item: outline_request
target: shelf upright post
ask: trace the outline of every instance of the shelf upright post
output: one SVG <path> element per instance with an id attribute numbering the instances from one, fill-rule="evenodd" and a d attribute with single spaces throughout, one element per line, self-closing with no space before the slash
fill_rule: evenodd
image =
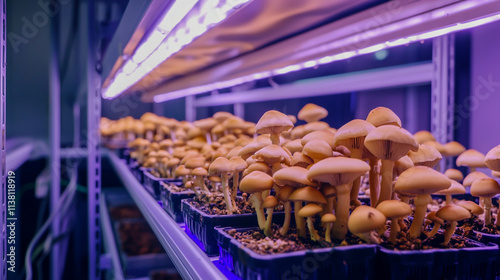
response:
<path id="1" fill-rule="evenodd" d="M 51 20 L 51 31 L 50 36 L 51 42 L 49 68 L 49 85 L 50 103 L 49 107 L 50 121 L 49 129 L 50 149 L 49 161 L 51 178 L 50 197 L 51 212 L 57 211 L 56 207 L 60 198 L 60 183 L 61 175 L 60 152 L 60 136 L 61 128 L 60 117 L 61 113 L 60 104 L 61 99 L 60 94 L 60 88 L 59 57 L 59 15 L 55 15 Z M 50 256 L 50 271 L 51 279 L 57 280 L 61 279 L 60 270 L 61 261 L 59 257 L 60 249 L 60 244 L 55 243 L 52 248 Z M 57 238 L 60 233 L 60 217 L 58 213 L 54 218 L 51 227 L 52 238 Z"/>
<path id="2" fill-rule="evenodd" d="M 101 162 L 99 125 L 101 113 L 101 99 L 100 87 L 101 83 L 100 70 L 100 55 L 97 45 L 97 35 L 98 31 L 95 17 L 94 0 L 87 0 L 88 26 L 87 79 L 87 142 L 88 156 L 87 160 L 88 174 L 87 173 L 88 190 L 88 267 L 89 279 L 93 280 L 101 278 L 100 264 L 99 264 L 101 249 L 101 238 L 99 208 L 99 202 L 101 191 Z"/>
<path id="3" fill-rule="evenodd" d="M 6 45 L 5 41 L 6 35 L 6 13 L 5 9 L 6 5 L 6 0 L 2 0 L 0 16 L 3 27 L 0 32 L 4 34 L 0 35 L 2 50 L 0 53 L 1 69 L 1 82 L 0 89 L 1 93 L 0 100 L 0 118 L 1 120 L 0 125 L 1 133 L 0 142 L 1 150 L 0 148 L 1 166 L 1 189 L 2 193 L 1 206 L 2 224 L 1 231 L 2 239 L 0 252 L 2 256 L 0 260 L 0 279 L 7 279 L 7 261 L 6 257 L 7 253 L 6 246 L 7 246 L 6 223 L 6 209 L 7 211 L 6 202 L 7 189 L 6 178 L 6 153 L 5 148 L 6 126 L 6 49 Z"/>
<path id="4" fill-rule="evenodd" d="M 454 43 L 454 34 L 449 34 L 433 39 L 433 54 L 434 76 L 432 81 L 431 94 L 431 132 L 435 137 L 437 141 L 444 144 L 452 140 L 454 131 L 454 102 L 455 98 L 454 79 L 455 70 Z M 453 166 L 452 160 L 448 158 L 441 161 L 440 166 L 442 171 Z"/>
<path id="5" fill-rule="evenodd" d="M 186 96 L 185 101 L 185 120 L 189 122 L 194 122 L 196 119 L 196 109 L 195 105 L 194 107 L 195 97 L 191 95 L 192 96 Z"/>

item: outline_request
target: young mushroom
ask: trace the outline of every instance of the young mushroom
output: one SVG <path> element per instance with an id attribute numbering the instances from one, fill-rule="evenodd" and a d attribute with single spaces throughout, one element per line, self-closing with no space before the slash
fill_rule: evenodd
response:
<path id="1" fill-rule="evenodd" d="M 403 202 L 395 200 L 386 200 L 377 205 L 376 209 L 380 211 L 387 218 L 391 220 L 390 232 L 389 243 L 396 244 L 397 234 L 400 230 L 399 226 L 398 219 L 405 217 L 411 214 L 412 210 L 410 206 Z"/>
<path id="2" fill-rule="evenodd" d="M 376 127 L 387 125 L 392 125 L 394 126 L 401 127 L 401 121 L 399 117 L 390 109 L 386 107 L 377 107 L 370 111 L 366 119 L 366 121 L 367 121 Z"/>
<path id="3" fill-rule="evenodd" d="M 272 189 L 274 183 L 272 177 L 267 174 L 260 171 L 254 171 L 242 179 L 240 183 L 240 190 L 247 193 L 251 194 L 249 200 L 256 212 L 258 221 L 259 229 L 264 230 L 266 225 L 265 222 L 265 217 L 263 209 L 263 201 L 262 192 Z"/>
<path id="4" fill-rule="evenodd" d="M 316 122 L 322 119 L 327 117 L 328 113 L 328 111 L 324 108 L 317 105 L 316 104 L 308 103 L 299 111 L 298 116 L 297 116 L 299 120 L 303 120 L 307 122 L 308 123 Z"/>
<path id="5" fill-rule="evenodd" d="M 229 214 L 231 214 L 236 210 L 232 208 L 234 204 L 233 204 L 229 190 L 229 176 L 233 171 L 231 162 L 227 158 L 223 157 L 218 157 L 210 164 L 208 172 L 210 176 L 213 175 L 220 175 L 222 180 L 221 185 L 226 205 L 226 209 Z"/>
<path id="6" fill-rule="evenodd" d="M 326 213 L 321 217 L 321 221 L 322 223 L 326 223 L 325 239 L 327 242 L 331 242 L 330 234 L 331 230 L 332 223 L 336 221 L 336 216 L 330 213 Z"/>
<path id="7" fill-rule="evenodd" d="M 240 180 L 240 173 L 248 167 L 248 166 L 247 162 L 240 157 L 239 156 L 235 156 L 235 157 L 230 158 L 230 163 L 232 164 L 233 176 L 233 185 L 231 189 L 231 198 L 233 202 L 235 202 L 238 189 L 238 187 Z"/>
<path id="8" fill-rule="evenodd" d="M 283 202 L 284 204 L 285 219 L 283 225 L 280 230 L 280 235 L 284 236 L 287 232 L 288 232 L 291 218 L 291 203 L 289 200 L 290 195 L 292 194 L 295 189 L 289 186 L 285 185 L 286 186 L 279 187 L 278 186 L 279 190 L 278 200 Z"/>
<path id="9" fill-rule="evenodd" d="M 350 232 L 357 236 L 366 242 L 370 244 L 380 244 L 381 240 L 374 231 L 385 227 L 386 220 L 387 218 L 381 212 L 374 208 L 369 206 L 362 205 L 354 209 L 349 218 L 347 226 L 348 226 Z"/>
<path id="10" fill-rule="evenodd" d="M 340 157 L 332 158 L 328 158 L 312 165 L 307 176 L 309 180 L 327 184 L 335 187 L 337 199 L 335 213 L 337 219 L 333 225 L 332 234 L 335 239 L 342 240 L 344 239 L 347 232 L 347 224 L 349 213 L 351 184 L 356 178 L 369 171 L 370 168 L 368 164 L 358 159 Z"/>
<path id="11" fill-rule="evenodd" d="M 484 207 L 485 215 L 484 226 L 487 226 L 491 224 L 491 207 L 492 205 L 491 198 L 500 192 L 500 187 L 499 183 L 495 180 L 491 178 L 483 178 L 477 180 L 473 182 L 471 186 L 470 193 L 474 196 L 478 197 L 483 198 Z"/>
<path id="12" fill-rule="evenodd" d="M 476 170 L 476 168 L 482 168 L 486 167 L 484 162 L 485 158 L 485 155 L 478 151 L 473 149 L 469 149 L 464 152 L 457 157 L 456 161 L 456 165 L 459 166 L 465 166 L 469 167 L 470 171 L 471 172 L 477 171 Z"/>
<path id="13" fill-rule="evenodd" d="M 307 224 L 310 235 L 312 241 L 316 241 L 320 240 L 320 237 L 314 227 L 312 217 L 322 211 L 323 208 L 319 205 L 314 203 L 309 203 L 298 211 L 298 215 L 303 218 L 307 218 Z"/>
<path id="14" fill-rule="evenodd" d="M 205 178 L 208 174 L 207 170 L 205 168 L 201 167 L 197 167 L 191 171 L 191 175 L 193 176 L 195 181 L 195 185 L 200 187 L 202 190 L 207 192 L 209 191 L 205 183 Z"/>
<path id="15" fill-rule="evenodd" d="M 467 192 L 466 191 L 463 185 L 458 182 L 454 180 L 450 180 L 451 182 L 451 186 L 447 189 L 442 190 L 437 192 L 437 194 L 444 194 L 446 197 L 446 204 L 450 204 L 453 203 L 452 200 L 452 195 L 459 194 L 464 194 Z"/>
<path id="16" fill-rule="evenodd" d="M 297 189 L 290 195 L 289 200 L 294 201 L 296 206 L 294 209 L 296 216 L 296 220 L 298 220 L 297 227 L 297 233 L 299 237 L 305 238 L 306 236 L 305 226 L 303 221 L 303 217 L 298 214 L 302 208 L 302 202 L 311 203 L 322 204 L 326 204 L 326 200 L 322 193 L 318 189 L 311 187 L 307 186 L 302 188 Z"/>
<path id="17" fill-rule="evenodd" d="M 267 215 L 267 217 L 264 228 L 264 233 L 267 237 L 271 237 L 272 235 L 272 227 L 271 229 L 273 212 L 274 208 L 278 205 L 278 203 L 277 199 L 273 196 L 269 196 L 264 199 L 262 206 L 262 207 L 266 209 Z"/>
<path id="18" fill-rule="evenodd" d="M 408 195 L 416 195 L 414 202 L 416 207 L 414 217 L 414 219 L 410 228 L 410 238 L 419 238 L 421 233 L 423 224 L 427 209 L 427 205 L 432 201 L 430 194 L 440 190 L 449 188 L 451 185 L 451 181 L 444 175 L 428 167 L 422 166 L 415 166 L 403 172 L 398 178 L 395 185 L 395 190 Z"/>
<path id="19" fill-rule="evenodd" d="M 463 180 L 464 178 L 464 177 L 461 171 L 456 169 L 450 168 L 451 169 L 447 169 L 444 173 L 449 179 L 454 180 L 459 182 Z"/>
<path id="20" fill-rule="evenodd" d="M 280 145 L 279 137 L 282 132 L 290 130 L 294 125 L 286 115 L 280 112 L 273 110 L 265 112 L 256 125 L 256 132 L 259 134 L 270 134 L 270 137 L 273 145 Z"/>
<path id="21" fill-rule="evenodd" d="M 442 226 L 444 226 L 444 220 L 436 216 L 436 211 L 432 211 L 427 214 L 426 218 L 434 223 L 433 230 L 432 228 L 431 232 L 427 235 L 429 238 L 435 236 L 441 227 Z"/>
<path id="22" fill-rule="evenodd" d="M 449 241 L 450 241 L 452 236 L 455 231 L 457 225 L 457 221 L 466 219 L 470 217 L 470 212 L 464 208 L 453 204 L 449 204 L 439 209 L 436 213 L 436 216 L 446 221 L 450 222 L 449 226 L 445 229 L 443 245 L 448 245 Z"/>

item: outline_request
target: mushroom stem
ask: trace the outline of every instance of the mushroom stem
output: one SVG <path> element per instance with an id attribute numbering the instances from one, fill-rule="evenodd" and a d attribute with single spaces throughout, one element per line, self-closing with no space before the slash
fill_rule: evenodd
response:
<path id="1" fill-rule="evenodd" d="M 350 201 L 351 205 L 359 206 L 361 203 L 358 199 L 359 192 L 360 186 L 360 177 L 358 177 L 353 181 L 350 196 Z M 362 157 L 362 153 L 361 149 L 352 149 L 351 152 L 351 158 L 360 159 L 361 161 Z"/>
<path id="2" fill-rule="evenodd" d="M 279 134 L 270 134 L 270 137 L 272 144 L 280 146 Z"/>
<path id="3" fill-rule="evenodd" d="M 483 198 L 484 202 L 484 226 L 490 225 L 491 223 L 491 210 L 492 202 L 490 197 L 485 197 Z M 497 218 L 498 220 L 498 217 Z"/>
<path id="4" fill-rule="evenodd" d="M 210 132 L 207 131 L 205 136 L 206 138 L 207 144 L 212 144 L 212 141 Z"/>
<path id="5" fill-rule="evenodd" d="M 221 181 L 222 189 L 226 205 L 226 209 L 230 215 L 231 214 L 232 214 L 234 210 L 231 198 L 229 191 L 228 183 L 229 179 L 229 175 L 225 172 L 222 173 Z"/>
<path id="6" fill-rule="evenodd" d="M 195 176 L 195 178 L 197 185 L 201 187 L 204 191 L 209 192 L 209 191 L 204 181 L 203 176 Z"/>
<path id="7" fill-rule="evenodd" d="M 452 204 L 452 198 L 451 194 L 447 194 L 445 195 L 446 197 L 445 205 Z"/>
<path id="8" fill-rule="evenodd" d="M 329 222 L 328 224 L 327 222 L 325 234 L 325 239 L 327 242 L 331 242 L 331 238 L 330 237 L 331 233 L 331 229 L 332 223 Z"/>
<path id="9" fill-rule="evenodd" d="M 438 231 L 441 227 L 442 226 L 438 223 L 434 223 L 434 226 L 432 230 L 428 235 L 429 238 L 434 236 Z"/>
<path id="10" fill-rule="evenodd" d="M 288 201 L 284 203 L 285 217 L 283 225 L 281 229 L 280 230 L 280 234 L 283 236 L 288 232 L 291 218 L 291 205 L 290 201 Z"/>
<path id="11" fill-rule="evenodd" d="M 327 202 L 326 207 L 324 212 L 326 213 L 324 214 L 329 213 L 333 214 L 334 204 L 335 196 L 331 195 L 333 196 L 327 196 L 326 198 Z"/>
<path id="12" fill-rule="evenodd" d="M 423 195 L 419 195 L 414 199 L 414 203 L 416 207 L 415 210 L 414 218 L 410 228 L 410 238 L 415 239 L 415 238 L 419 238 L 422 230 L 422 226 L 424 221 L 427 209 L 427 206 L 432 200 L 429 194 L 421 194 Z"/>
<path id="13" fill-rule="evenodd" d="M 233 185 L 231 191 L 231 199 L 234 201 L 236 201 L 237 192 L 239 183 L 240 172 L 236 170 L 235 171 L 233 174 Z"/>
<path id="14" fill-rule="evenodd" d="M 302 217 L 298 216 L 298 213 L 302 207 L 302 201 L 295 201 L 294 204 L 294 212 L 296 224 L 297 231 L 297 235 L 300 237 L 306 238 L 306 234 L 305 223 L 304 219 Z"/>
<path id="15" fill-rule="evenodd" d="M 312 217 L 307 217 L 307 223 L 308 229 L 310 233 L 311 239 L 312 241 L 316 241 L 320 240 L 320 237 L 314 227 Z"/>
<path id="16" fill-rule="evenodd" d="M 337 192 L 337 201 L 335 213 L 337 220 L 333 222 L 332 231 L 333 238 L 339 240 L 343 240 L 347 232 L 347 223 L 349 215 L 350 201 L 350 184 L 340 185 L 335 187 Z"/>
<path id="17" fill-rule="evenodd" d="M 380 184 L 379 175 L 377 171 L 378 167 L 377 162 L 378 164 L 378 159 L 373 158 L 369 160 L 370 169 L 369 174 L 370 199 L 370 205 L 376 205 L 377 203 L 379 193 L 380 189 Z"/>
<path id="18" fill-rule="evenodd" d="M 382 179 L 379 200 L 378 198 L 377 205 L 386 200 L 390 200 L 392 195 L 392 188 L 393 170 L 394 162 L 390 160 L 386 160 L 382 159 L 381 162 L 382 162 L 381 171 Z"/>
<path id="19" fill-rule="evenodd" d="M 262 230 L 265 228 L 266 220 L 262 206 L 263 201 L 262 197 L 261 192 L 257 192 L 253 194 L 249 198 L 253 208 L 255 209 L 257 216 L 259 228 Z"/>
<path id="20" fill-rule="evenodd" d="M 450 221 L 450 222 L 449 226 L 445 229 L 443 245 L 447 245 L 449 242 L 452 236 L 455 231 L 457 225 L 457 221 Z"/>
<path id="21" fill-rule="evenodd" d="M 267 208 L 267 217 L 264 228 L 264 233 L 267 237 L 271 237 L 273 236 L 271 228 L 272 223 L 273 209 L 274 208 Z"/>
<path id="22" fill-rule="evenodd" d="M 397 235 L 400 230 L 399 224 L 398 222 L 399 218 L 391 218 L 390 232 L 389 241 L 393 244 L 395 244 L 397 239 Z"/>

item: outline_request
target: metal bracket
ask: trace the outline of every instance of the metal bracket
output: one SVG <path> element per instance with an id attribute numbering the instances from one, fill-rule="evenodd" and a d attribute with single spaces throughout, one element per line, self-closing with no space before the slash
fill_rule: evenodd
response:
<path id="1" fill-rule="evenodd" d="M 454 108 L 455 94 L 454 83 L 455 65 L 454 42 L 455 38 L 453 34 L 443 36 L 433 39 L 433 54 L 434 76 L 432 81 L 431 98 L 431 132 L 435 137 L 437 141 L 443 144 L 453 140 L 454 124 Z M 452 167 L 451 158 L 441 160 L 441 171 Z"/>

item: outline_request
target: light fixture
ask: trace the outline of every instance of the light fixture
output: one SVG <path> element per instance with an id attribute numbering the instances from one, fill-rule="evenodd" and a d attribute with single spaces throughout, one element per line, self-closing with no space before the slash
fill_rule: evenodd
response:
<path id="1" fill-rule="evenodd" d="M 224 1 L 214 0 L 177 0 L 167 11 L 154 29 L 126 62 L 123 67 L 115 74 L 114 78 L 107 87 L 102 90 L 102 94 L 103 98 L 111 99 L 117 96 L 131 87 L 155 69 L 159 64 L 191 42 L 205 32 L 223 20 L 232 13 L 240 6 L 252 0 L 228 0 Z"/>
<path id="2" fill-rule="evenodd" d="M 326 64 L 345 59 L 359 55 L 372 53 L 389 48 L 397 46 L 406 45 L 410 43 L 421 41 L 468 29 L 496 21 L 500 20 L 500 14 L 495 14 L 482 18 L 463 22 L 405 37 L 370 46 L 356 50 L 342 52 L 338 54 L 321 57 L 316 60 L 312 60 L 268 71 L 256 73 L 224 81 L 221 81 L 205 85 L 193 87 L 161 94 L 154 96 L 154 102 L 158 103 L 185 97 L 211 91 L 229 87 L 253 80 L 266 78 L 275 75 L 285 74 L 307 68 L 315 67 L 319 64 Z M 319 51 L 329 47 L 337 47 L 340 42 L 334 42 L 327 46 L 319 46 L 309 52 Z M 347 42 L 354 41 L 358 33 L 348 38 L 342 40 Z M 466 9 L 466 5 L 459 8 Z M 435 18 L 440 14 L 434 14 Z M 416 19 L 411 19 L 411 21 L 416 21 Z M 388 29 L 394 28 L 392 25 Z"/>

